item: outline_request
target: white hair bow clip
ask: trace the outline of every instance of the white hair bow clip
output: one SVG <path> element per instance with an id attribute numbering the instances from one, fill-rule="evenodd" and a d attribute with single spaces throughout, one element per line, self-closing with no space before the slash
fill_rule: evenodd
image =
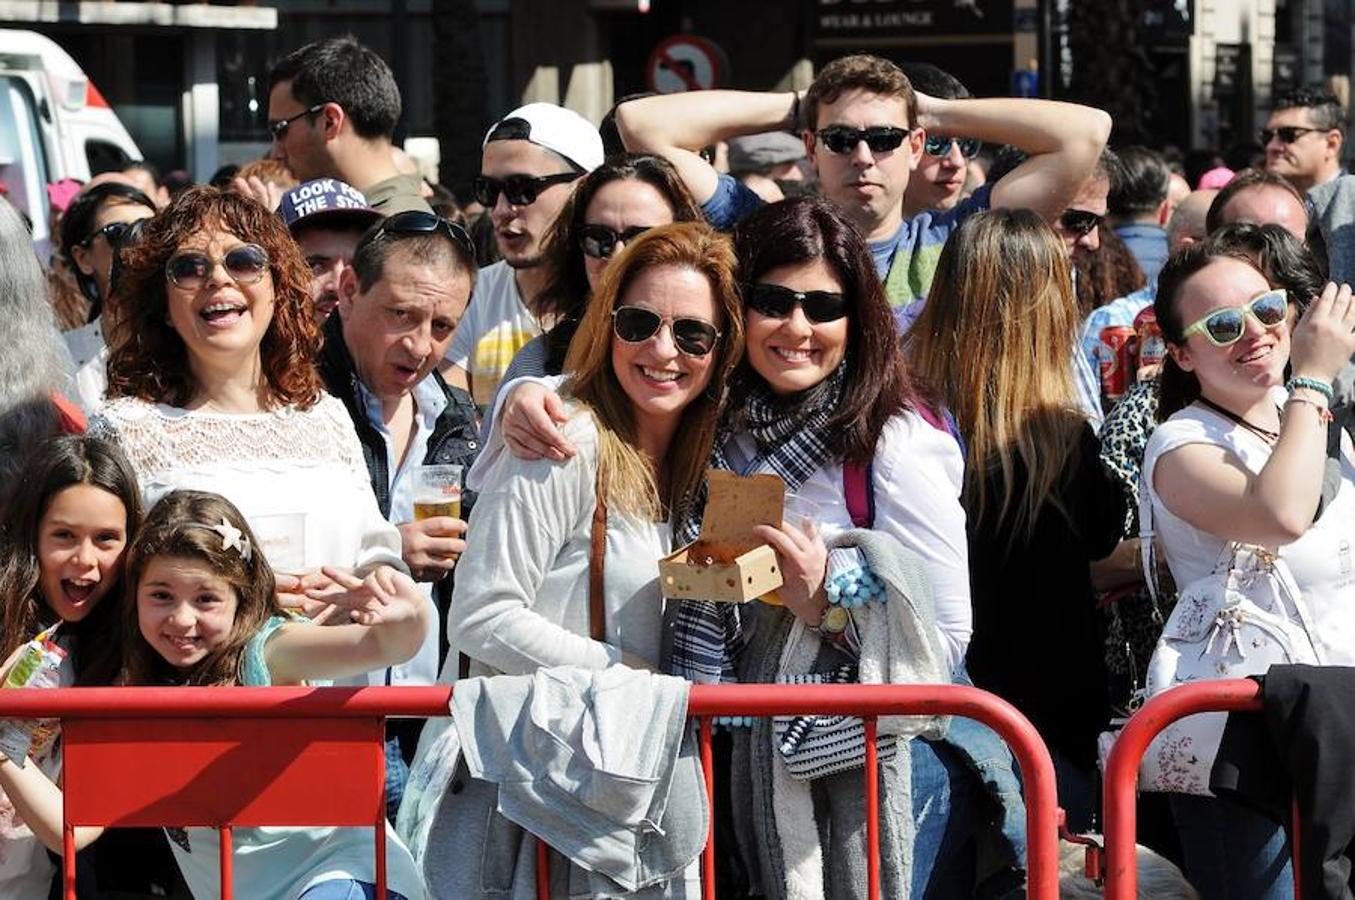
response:
<path id="1" fill-rule="evenodd" d="M 201 526 L 216 532 L 222 536 L 222 550 L 235 549 L 245 561 L 250 561 L 252 554 L 252 550 L 249 540 L 244 535 L 241 529 L 235 527 L 223 516 L 220 525 L 205 525 Z"/>

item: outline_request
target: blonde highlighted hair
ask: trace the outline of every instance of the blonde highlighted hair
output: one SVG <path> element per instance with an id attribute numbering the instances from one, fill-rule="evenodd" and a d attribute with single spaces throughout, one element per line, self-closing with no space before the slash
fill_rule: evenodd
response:
<path id="1" fill-rule="evenodd" d="M 652 228 L 634 241 L 608 266 L 570 344 L 564 370 L 573 373 L 565 390 L 592 413 L 599 435 L 599 488 L 609 507 L 651 521 L 682 512 L 691 503 L 708 463 L 727 380 L 743 352 L 743 319 L 735 272 L 735 257 L 728 239 L 703 222 L 684 222 Z M 715 327 L 722 333 L 713 351 L 713 371 L 707 388 L 685 408 L 664 462 L 656 471 L 639 448 L 633 408 L 612 367 L 612 314 L 634 279 L 647 270 L 662 266 L 691 270 L 703 276 L 710 285 L 717 309 Z"/>
<path id="2" fill-rule="evenodd" d="M 976 519 L 997 507 L 1000 518 L 1009 522 L 1011 539 L 1030 538 L 1041 507 L 1050 502 L 1063 512 L 1056 490 L 1075 460 L 1084 419 L 1078 409 L 1070 364 L 1076 345 L 1077 313 L 1063 243 L 1034 212 L 1000 209 L 972 216 L 946 241 L 924 310 L 907 337 L 912 372 L 941 392 L 942 398 L 956 418 L 967 447 L 964 507 Z M 996 467 L 1002 475 L 1002 497 L 988 497 L 987 480 Z M 1026 474 L 1023 486 L 1016 476 L 1018 460 Z"/>

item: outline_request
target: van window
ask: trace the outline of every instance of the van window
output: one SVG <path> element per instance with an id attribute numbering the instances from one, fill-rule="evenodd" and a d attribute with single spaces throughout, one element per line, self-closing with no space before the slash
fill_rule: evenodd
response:
<path id="1" fill-rule="evenodd" d="M 36 109 L 32 94 L 26 82 L 16 77 L 0 76 L 0 180 L 4 185 L 8 198 L 26 214 L 32 222 L 34 239 L 40 241 L 49 237 L 48 214 L 49 210 L 45 187 L 48 182 L 47 167 L 37 126 Z"/>
<path id="2" fill-rule="evenodd" d="M 91 139 L 85 142 L 85 152 L 91 176 L 107 172 L 118 172 L 123 170 L 130 161 L 130 157 L 121 147 L 107 141 Z"/>

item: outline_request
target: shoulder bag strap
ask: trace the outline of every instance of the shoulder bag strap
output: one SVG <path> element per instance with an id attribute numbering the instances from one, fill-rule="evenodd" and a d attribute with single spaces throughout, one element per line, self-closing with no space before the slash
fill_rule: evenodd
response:
<path id="1" fill-rule="evenodd" d="M 843 489 L 847 507 L 854 527 L 872 529 L 875 516 L 875 506 L 873 490 L 873 462 L 863 466 L 857 463 L 843 462 Z"/>

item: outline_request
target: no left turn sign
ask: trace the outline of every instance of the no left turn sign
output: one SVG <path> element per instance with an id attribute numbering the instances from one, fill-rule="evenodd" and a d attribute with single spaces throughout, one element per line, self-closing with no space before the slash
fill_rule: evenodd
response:
<path id="1" fill-rule="evenodd" d="M 646 81 L 651 89 L 660 93 L 674 93 L 683 91 L 712 89 L 722 85 L 725 75 L 724 53 L 712 42 L 696 35 L 677 35 L 665 39 L 657 45 L 650 55 L 646 65 Z"/>

